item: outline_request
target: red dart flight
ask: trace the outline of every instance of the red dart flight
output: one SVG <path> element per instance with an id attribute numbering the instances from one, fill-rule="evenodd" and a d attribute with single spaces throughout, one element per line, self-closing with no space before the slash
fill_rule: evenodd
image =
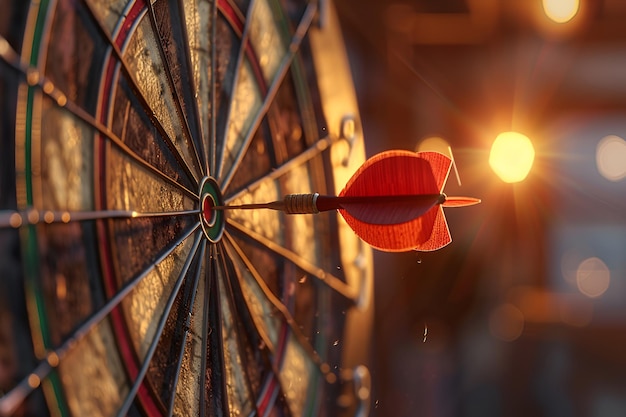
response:
<path id="1" fill-rule="evenodd" d="M 448 197 L 442 192 L 453 162 L 450 158 L 437 152 L 414 152 L 395 150 L 378 154 L 367 160 L 352 177 L 338 197 L 368 197 L 365 201 L 340 203 L 339 211 L 356 234 L 372 246 L 378 249 L 391 252 L 412 250 L 431 251 L 439 249 L 451 242 L 451 237 L 442 207 L 459 207 L 480 203 L 479 199 L 467 197 Z M 318 203 L 319 208 L 322 197 L 319 196 Z"/>
<path id="2" fill-rule="evenodd" d="M 413 250 L 429 251 L 438 250 L 452 241 L 442 207 L 460 207 L 480 203 L 479 199 L 468 197 L 449 197 L 442 193 L 452 165 L 451 158 L 436 152 L 414 152 L 399 150 L 393 150 L 378 154 L 370 158 L 358 169 L 338 196 L 324 196 L 317 194 L 288 194 L 283 200 L 267 203 L 209 207 L 204 210 L 253 209 L 268 209 L 281 210 L 288 214 L 313 214 L 321 211 L 338 210 L 357 235 L 372 246 L 383 251 L 396 252 Z"/>

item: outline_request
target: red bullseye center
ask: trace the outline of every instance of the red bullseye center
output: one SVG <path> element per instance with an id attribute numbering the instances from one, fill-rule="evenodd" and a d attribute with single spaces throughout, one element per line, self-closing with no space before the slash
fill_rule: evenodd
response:
<path id="1" fill-rule="evenodd" d="M 214 208 L 216 204 L 214 198 L 211 194 L 206 194 L 203 199 L 202 210 L 203 218 L 206 224 L 210 227 L 214 225 L 216 221 L 216 211 Z"/>

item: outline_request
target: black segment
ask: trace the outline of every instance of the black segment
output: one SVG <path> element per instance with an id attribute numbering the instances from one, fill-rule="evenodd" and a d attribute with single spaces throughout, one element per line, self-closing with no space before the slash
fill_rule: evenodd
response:
<path id="1" fill-rule="evenodd" d="M 119 280 L 121 284 L 146 268 L 151 267 L 155 259 L 167 248 L 181 236 L 186 233 L 197 221 L 189 216 L 182 216 L 178 217 L 120 219 L 108 220 L 108 227 L 112 244 L 111 249 L 113 265 L 115 265 L 115 275 Z"/>
<path id="2" fill-rule="evenodd" d="M 180 175 L 183 170 L 167 142 L 163 139 L 162 135 L 149 118 L 124 74 L 120 74 L 114 103 L 111 130 L 131 149 L 149 164 L 166 175 L 194 191 L 196 186 L 187 175 Z"/>
<path id="3" fill-rule="evenodd" d="M 45 74 L 60 90 L 65 92 L 67 98 L 90 114 L 95 115 L 97 104 L 99 81 L 104 60 L 105 43 L 91 24 L 83 9 L 79 7 L 73 2 L 65 0 L 59 1 L 55 10 L 50 35 L 54 42 L 50 42 L 46 51 L 47 57 L 45 69 Z"/>

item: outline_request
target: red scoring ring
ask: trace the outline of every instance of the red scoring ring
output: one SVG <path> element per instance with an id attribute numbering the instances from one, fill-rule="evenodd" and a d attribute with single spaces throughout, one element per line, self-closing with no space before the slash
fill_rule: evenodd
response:
<path id="1" fill-rule="evenodd" d="M 207 226 L 211 227 L 215 225 L 216 221 L 216 210 L 212 209 L 215 207 L 216 203 L 213 196 L 209 193 L 204 195 L 202 202 L 202 213 L 203 219 Z"/>

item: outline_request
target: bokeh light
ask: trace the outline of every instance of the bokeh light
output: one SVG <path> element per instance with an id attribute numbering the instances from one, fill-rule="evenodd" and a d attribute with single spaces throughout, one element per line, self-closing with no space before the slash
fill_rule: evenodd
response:
<path id="1" fill-rule="evenodd" d="M 542 1 L 544 12 L 548 18 L 557 23 L 566 23 L 573 19 L 579 11 L 580 4 L 580 0 L 544 0 Z"/>
<path id="2" fill-rule="evenodd" d="M 619 136 L 609 135 L 600 140 L 596 148 L 596 163 L 598 171 L 602 176 L 611 181 L 617 181 L 626 178 L 626 141 Z"/>
<path id="3" fill-rule="evenodd" d="M 576 275 L 576 280 L 579 291 L 583 294 L 589 297 L 594 298 L 601 296 L 608 289 L 610 282 L 610 272 L 606 264 L 600 259 L 596 257 L 591 257 L 582 261 L 578 267 Z"/>
<path id="4" fill-rule="evenodd" d="M 493 170 L 501 180 L 507 183 L 513 183 L 522 181 L 526 178 L 532 167 L 534 160 L 535 152 L 532 143 L 528 137 L 518 132 L 509 131 L 500 133 L 492 144 L 489 160 L 489 164 Z"/>

